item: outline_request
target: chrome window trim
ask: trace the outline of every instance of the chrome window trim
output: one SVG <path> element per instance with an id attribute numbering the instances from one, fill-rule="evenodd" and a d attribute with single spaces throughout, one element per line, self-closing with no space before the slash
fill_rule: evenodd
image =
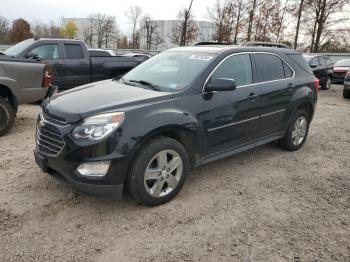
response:
<path id="1" fill-rule="evenodd" d="M 209 92 L 205 92 L 205 87 L 211 77 L 218 67 L 227 59 L 233 56 L 245 54 L 266 54 L 273 55 L 278 57 L 291 69 L 293 73 L 292 77 L 278 79 L 274 80 L 259 82 L 245 85 L 237 86 L 237 88 L 240 88 L 248 86 L 253 86 L 259 84 L 269 83 L 277 81 L 292 79 L 296 78 L 295 77 L 295 72 L 293 68 L 291 67 L 287 61 L 277 54 L 268 52 L 262 52 L 256 51 L 258 52 L 242 52 L 231 54 L 227 56 L 217 65 L 215 67 L 211 72 L 207 78 L 202 88 L 202 94 L 206 94 Z"/>

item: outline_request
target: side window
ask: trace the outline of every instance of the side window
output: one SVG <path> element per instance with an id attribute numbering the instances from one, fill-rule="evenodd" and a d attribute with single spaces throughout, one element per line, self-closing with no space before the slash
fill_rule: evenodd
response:
<path id="1" fill-rule="evenodd" d="M 320 66 L 324 66 L 326 63 L 324 57 L 319 57 L 318 60 L 319 60 L 319 64 Z"/>
<path id="2" fill-rule="evenodd" d="M 285 78 L 285 71 L 284 67 L 283 62 L 279 57 L 271 54 L 261 54 L 257 53 L 259 54 L 255 54 L 255 58 L 257 69 L 259 73 L 260 82 L 264 82 L 269 81 L 281 79 Z"/>
<path id="3" fill-rule="evenodd" d="M 59 59 L 60 57 L 59 52 L 59 48 L 58 44 L 45 44 L 47 45 L 42 45 L 35 48 L 30 51 L 28 51 L 36 54 L 42 59 Z"/>
<path id="4" fill-rule="evenodd" d="M 64 44 L 65 48 L 66 58 L 69 59 L 80 59 L 84 58 L 84 56 L 83 51 L 81 46 L 77 44 Z"/>
<path id="5" fill-rule="evenodd" d="M 212 79 L 223 78 L 230 78 L 235 80 L 237 86 L 247 85 L 252 83 L 252 69 L 250 57 L 248 54 L 242 54 L 240 55 L 235 55 L 228 58 L 221 63 L 221 64 L 215 71 L 212 75 Z"/>
<path id="6" fill-rule="evenodd" d="M 283 64 L 285 76 L 285 78 L 291 78 L 293 76 L 293 72 L 290 68 L 286 63 L 282 62 Z"/>

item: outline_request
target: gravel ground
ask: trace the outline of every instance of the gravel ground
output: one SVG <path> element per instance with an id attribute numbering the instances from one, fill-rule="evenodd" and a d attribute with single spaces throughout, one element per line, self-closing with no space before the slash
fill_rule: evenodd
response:
<path id="1" fill-rule="evenodd" d="M 33 156 L 35 119 L 40 107 L 33 105 L 25 105 L 20 108 L 15 126 L 11 132 L 0 140 L 0 261 L 350 261 L 350 100 L 342 99 L 341 86 L 333 86 L 331 90 L 319 92 L 318 108 L 306 143 L 300 151 L 291 153 L 278 148 L 275 144 L 270 144 L 198 168 L 189 178 L 179 195 L 172 201 L 162 206 L 151 208 L 138 205 L 130 199 L 115 201 L 86 197 L 72 192 L 71 188 L 42 173 L 34 163 Z"/>

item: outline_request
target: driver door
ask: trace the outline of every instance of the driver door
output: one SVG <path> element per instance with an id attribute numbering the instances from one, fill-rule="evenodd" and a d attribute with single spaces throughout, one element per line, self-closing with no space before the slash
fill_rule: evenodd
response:
<path id="1" fill-rule="evenodd" d="M 217 78 L 227 78 L 235 80 L 237 87 L 235 91 L 222 91 L 203 94 L 204 102 L 203 126 L 207 136 L 207 144 L 209 154 L 215 154 L 223 151 L 227 151 L 258 138 L 258 134 L 257 130 L 259 121 L 259 99 L 260 91 L 258 85 L 254 85 L 254 78 L 250 54 L 234 54 L 224 59 L 221 63 L 214 71 L 208 81 L 209 82 Z"/>

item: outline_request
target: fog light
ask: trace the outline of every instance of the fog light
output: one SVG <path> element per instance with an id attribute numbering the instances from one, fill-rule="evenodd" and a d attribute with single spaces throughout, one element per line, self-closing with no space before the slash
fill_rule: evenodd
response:
<path id="1" fill-rule="evenodd" d="M 105 176 L 108 170 L 110 165 L 110 161 L 101 161 L 99 162 L 92 162 L 82 163 L 77 169 L 77 170 L 80 174 L 84 176 L 95 177 L 101 177 Z"/>

